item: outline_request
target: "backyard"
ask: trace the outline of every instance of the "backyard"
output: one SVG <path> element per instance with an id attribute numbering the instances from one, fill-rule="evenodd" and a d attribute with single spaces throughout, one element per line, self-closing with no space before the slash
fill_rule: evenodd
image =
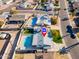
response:
<path id="1" fill-rule="evenodd" d="M 59 30 L 51 30 L 52 35 L 53 39 L 54 42 L 57 43 L 62 43 L 62 40 Z"/>

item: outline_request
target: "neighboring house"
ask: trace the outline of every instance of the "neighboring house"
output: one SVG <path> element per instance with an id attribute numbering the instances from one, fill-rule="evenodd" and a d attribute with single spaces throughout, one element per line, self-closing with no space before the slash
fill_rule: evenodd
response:
<path id="1" fill-rule="evenodd" d="M 51 24 L 51 20 L 48 15 L 38 15 L 30 19 L 26 22 L 26 25 L 31 26 L 37 26 L 35 25 L 41 26 L 45 25 L 50 26 Z"/>
<path id="2" fill-rule="evenodd" d="M 75 10 L 76 14 L 79 13 L 79 2 L 74 2 L 73 7 Z"/>
<path id="3" fill-rule="evenodd" d="M 38 16 L 37 26 L 38 25 L 43 25 L 43 24 L 47 25 L 51 25 L 51 20 L 48 15 L 41 15 L 43 16 Z"/>
<path id="4" fill-rule="evenodd" d="M 4 13 L 0 15 L 0 18 L 5 18 L 5 20 L 8 16 L 9 15 L 11 14 L 8 12 L 4 12 Z"/>
<path id="5" fill-rule="evenodd" d="M 0 5 L 4 3 L 2 2 L 4 1 L 0 0 Z"/>
<path id="6" fill-rule="evenodd" d="M 0 0 L 0 3 L 3 4 L 8 4 L 12 2 L 14 0 Z"/>
<path id="7" fill-rule="evenodd" d="M 76 9 L 79 9 L 79 2 L 74 2 L 73 6 L 75 10 Z"/>
<path id="8" fill-rule="evenodd" d="M 75 0 L 67 0 L 71 2 L 75 2 Z"/>
<path id="9" fill-rule="evenodd" d="M 25 3 L 20 3 L 19 6 L 23 8 L 28 8 L 26 7 L 31 6 L 31 3 L 27 2 L 23 2 Z"/>
<path id="10" fill-rule="evenodd" d="M 41 6 L 41 4 L 35 9 L 38 10 L 49 11 L 53 10 L 53 8 L 54 8 L 52 3 L 45 3 L 44 6 Z"/>

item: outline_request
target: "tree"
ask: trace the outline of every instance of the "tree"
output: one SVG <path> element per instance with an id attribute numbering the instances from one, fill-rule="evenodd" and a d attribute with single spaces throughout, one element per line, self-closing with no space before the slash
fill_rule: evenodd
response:
<path id="1" fill-rule="evenodd" d="M 0 28 L 2 26 L 4 22 L 0 21 Z"/>
<path id="2" fill-rule="evenodd" d="M 57 19 L 55 19 L 51 18 L 51 24 L 53 25 L 57 24 Z"/>
<path id="3" fill-rule="evenodd" d="M 41 0 L 41 3 L 44 3 L 48 1 L 49 0 Z"/>

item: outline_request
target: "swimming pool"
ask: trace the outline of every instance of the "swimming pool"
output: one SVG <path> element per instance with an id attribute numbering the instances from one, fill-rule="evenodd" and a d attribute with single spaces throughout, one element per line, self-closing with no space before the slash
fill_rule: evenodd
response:
<path id="1" fill-rule="evenodd" d="M 34 17 L 32 20 L 32 26 L 36 25 L 37 19 L 37 17 Z"/>
<path id="2" fill-rule="evenodd" d="M 24 47 L 27 48 L 31 48 L 32 47 L 32 43 L 33 35 L 29 35 L 27 36 L 26 36 L 23 42 Z"/>

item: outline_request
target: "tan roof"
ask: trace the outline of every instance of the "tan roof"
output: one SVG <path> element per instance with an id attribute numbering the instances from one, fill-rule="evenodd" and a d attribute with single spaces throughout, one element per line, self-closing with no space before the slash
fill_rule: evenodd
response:
<path id="1" fill-rule="evenodd" d="M 15 55 L 14 59 L 35 59 L 35 54 L 31 53 L 27 54 L 15 54 Z"/>
<path id="2" fill-rule="evenodd" d="M 4 21 L 5 19 L 4 18 L 0 18 L 0 21 Z"/>

